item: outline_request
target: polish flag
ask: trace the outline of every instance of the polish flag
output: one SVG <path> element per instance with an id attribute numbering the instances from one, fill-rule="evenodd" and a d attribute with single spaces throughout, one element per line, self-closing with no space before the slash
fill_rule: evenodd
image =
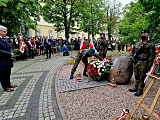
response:
<path id="1" fill-rule="evenodd" d="M 80 46 L 80 50 L 82 50 L 86 48 L 87 46 L 86 41 L 85 43 L 84 38 L 83 36 L 81 42 Z"/>
<path id="2" fill-rule="evenodd" d="M 92 39 L 90 40 L 89 49 L 94 49 L 96 53 L 98 51 L 96 50 Z"/>
<path id="3" fill-rule="evenodd" d="M 160 46 L 158 46 L 156 50 L 156 55 L 160 54 Z"/>
<path id="4" fill-rule="evenodd" d="M 21 50 L 22 44 L 22 43 L 24 40 L 23 41 L 23 37 L 22 33 L 19 33 L 19 50 Z"/>

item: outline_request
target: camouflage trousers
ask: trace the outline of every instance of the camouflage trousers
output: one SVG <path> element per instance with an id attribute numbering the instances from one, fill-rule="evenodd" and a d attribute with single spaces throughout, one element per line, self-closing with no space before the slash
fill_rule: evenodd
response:
<path id="1" fill-rule="evenodd" d="M 106 55 L 107 51 L 103 50 L 99 50 L 99 56 L 103 58 L 106 58 Z"/>
<path id="2" fill-rule="evenodd" d="M 148 62 L 146 61 L 139 61 L 135 64 L 134 65 L 134 73 L 136 81 L 135 88 L 141 91 L 143 91 L 143 90 L 145 86 L 145 85 L 144 81 L 146 77 L 146 73 L 148 72 L 147 65 L 148 67 Z"/>
<path id="3" fill-rule="evenodd" d="M 75 75 L 74 74 L 82 58 L 83 53 L 78 53 L 75 59 L 75 61 L 74 66 L 73 66 L 71 71 L 71 75 Z M 88 61 L 84 60 L 81 61 L 85 64 L 83 75 L 85 73 L 86 73 L 87 68 L 88 64 Z"/>
<path id="4" fill-rule="evenodd" d="M 76 57 L 75 56 L 75 61 L 74 66 L 73 66 L 71 71 L 71 75 L 73 75 L 77 68 L 79 63 L 80 63 L 81 57 L 82 59 L 82 55 L 79 51 Z"/>

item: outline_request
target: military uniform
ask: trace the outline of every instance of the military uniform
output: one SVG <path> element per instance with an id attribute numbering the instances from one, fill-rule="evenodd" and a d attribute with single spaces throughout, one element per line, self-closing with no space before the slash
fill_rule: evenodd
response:
<path id="1" fill-rule="evenodd" d="M 131 52 L 131 55 L 135 57 L 133 58 L 135 61 L 134 66 L 133 70 L 134 68 L 134 73 L 136 81 L 135 88 L 133 89 L 129 89 L 130 92 L 136 92 L 138 93 L 135 93 L 135 96 L 137 96 L 141 95 L 143 90 L 145 86 L 144 79 L 145 81 L 146 75 L 146 74 L 150 69 L 153 63 L 153 61 L 155 57 L 155 50 L 156 52 L 154 44 L 151 41 L 150 43 L 146 41 L 147 42 L 140 42 L 136 43 Z"/>
<path id="2" fill-rule="evenodd" d="M 85 65 L 83 73 L 84 76 L 89 76 L 86 74 L 86 70 L 89 63 L 88 62 L 88 57 L 90 57 L 94 56 L 101 60 L 102 60 L 104 59 L 99 56 L 100 55 L 95 54 L 95 50 L 93 49 L 88 50 L 90 49 L 86 49 L 82 50 L 80 53 L 79 51 L 75 59 L 75 63 L 71 71 L 71 74 L 70 79 L 73 79 L 74 72 L 76 71 L 76 67 L 77 68 L 80 61 L 81 59 L 84 64 Z"/>
<path id="3" fill-rule="evenodd" d="M 107 40 L 103 39 L 105 40 L 101 39 L 98 41 L 99 52 L 99 56 L 103 58 L 107 57 L 106 56 L 107 51 L 108 47 L 108 43 Z"/>

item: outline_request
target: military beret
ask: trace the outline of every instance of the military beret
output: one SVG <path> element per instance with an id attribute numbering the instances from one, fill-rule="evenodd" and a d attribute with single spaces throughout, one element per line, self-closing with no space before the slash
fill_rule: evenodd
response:
<path id="1" fill-rule="evenodd" d="M 92 48 L 88 51 L 92 54 L 96 53 L 94 52 L 96 51 Z"/>
<path id="2" fill-rule="evenodd" d="M 144 33 L 150 33 L 150 30 L 148 29 L 144 29 L 146 30 L 142 30 L 141 33 L 141 34 Z"/>

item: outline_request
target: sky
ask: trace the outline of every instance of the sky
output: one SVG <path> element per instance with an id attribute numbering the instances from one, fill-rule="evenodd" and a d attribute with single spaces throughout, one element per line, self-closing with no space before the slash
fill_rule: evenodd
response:
<path id="1" fill-rule="evenodd" d="M 127 4 L 131 2 L 132 1 L 134 0 L 119 0 L 117 1 L 121 2 L 123 7 Z"/>

